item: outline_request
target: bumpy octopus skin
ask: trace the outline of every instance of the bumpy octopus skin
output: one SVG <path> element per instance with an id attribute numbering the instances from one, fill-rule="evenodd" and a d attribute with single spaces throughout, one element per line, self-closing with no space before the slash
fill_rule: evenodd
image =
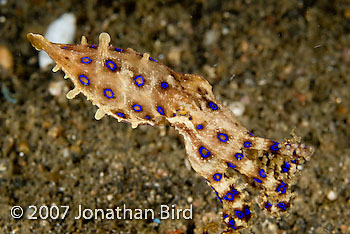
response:
<path id="1" fill-rule="evenodd" d="M 227 227 L 225 232 L 235 232 L 239 229 L 246 228 L 254 213 L 247 189 L 247 185 L 259 191 L 259 206 L 272 215 L 277 217 L 290 208 L 290 200 L 294 195 L 290 187 L 295 184 L 300 172 L 298 165 L 302 165 L 309 160 L 314 151 L 312 147 L 307 147 L 300 143 L 300 139 L 295 136 L 290 140 L 281 143 L 252 135 L 246 128 L 242 126 L 231 111 L 214 97 L 211 85 L 203 78 L 197 75 L 189 74 L 183 74 L 176 72 L 152 58 L 146 53 L 142 54 L 136 52 L 132 49 L 122 49 L 110 46 L 110 36 L 106 33 L 101 33 L 99 37 L 99 45 L 89 45 L 84 35 L 79 45 L 54 44 L 50 42 L 41 35 L 29 33 L 27 37 L 34 47 L 38 50 L 44 50 L 56 63 L 53 71 L 63 70 L 65 77 L 70 79 L 76 87 L 67 93 L 67 98 L 71 99 L 81 92 L 86 98 L 99 108 L 95 115 L 95 119 L 101 119 L 105 114 L 110 115 L 120 121 L 130 123 L 134 129 L 140 124 L 157 125 L 167 122 L 177 129 L 184 139 L 187 155 L 194 170 L 204 178 L 214 191 L 223 206 L 223 220 Z"/>

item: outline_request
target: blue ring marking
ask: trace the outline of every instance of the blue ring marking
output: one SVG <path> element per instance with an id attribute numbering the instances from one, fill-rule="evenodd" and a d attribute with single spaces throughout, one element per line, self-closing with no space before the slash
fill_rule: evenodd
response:
<path id="1" fill-rule="evenodd" d="M 118 111 L 117 116 L 118 116 L 122 118 L 125 118 L 125 115 L 123 113 L 119 112 Z"/>
<path id="2" fill-rule="evenodd" d="M 242 211 L 236 210 L 235 211 L 236 216 L 240 219 L 242 219 L 244 215 Z"/>
<path id="3" fill-rule="evenodd" d="M 148 119 L 149 121 L 150 117 L 151 116 L 146 115 L 146 119 Z"/>
<path id="4" fill-rule="evenodd" d="M 236 194 L 237 196 L 238 192 L 236 189 L 232 188 L 232 191 L 235 196 Z"/>
<path id="5" fill-rule="evenodd" d="M 161 85 L 162 88 L 165 89 L 169 86 L 168 85 L 167 82 L 162 82 Z"/>
<path id="6" fill-rule="evenodd" d="M 211 109 L 216 110 L 218 109 L 218 107 L 215 103 L 211 102 L 208 103 L 208 104 Z"/>
<path id="7" fill-rule="evenodd" d="M 220 203 L 222 203 L 222 199 L 219 197 L 218 192 L 215 192 L 218 199 L 219 199 Z"/>
<path id="8" fill-rule="evenodd" d="M 271 203 L 267 202 L 265 206 L 266 209 L 268 209 L 272 206 Z"/>
<path id="9" fill-rule="evenodd" d="M 158 107 L 157 110 L 159 113 L 159 114 L 164 115 L 165 113 L 162 107 Z"/>
<path id="10" fill-rule="evenodd" d="M 203 158 L 207 158 L 210 154 L 209 149 L 208 151 L 205 147 L 201 146 L 199 152 L 200 150 L 200 153 Z M 206 153 L 204 155 L 203 151 L 203 149 Z"/>
<path id="11" fill-rule="evenodd" d="M 115 51 L 119 52 L 123 52 L 123 49 L 117 48 L 115 48 Z"/>
<path id="12" fill-rule="evenodd" d="M 87 57 L 82 57 L 81 60 L 82 63 L 87 64 L 91 63 L 92 59 L 91 61 L 91 58 Z"/>
<path id="13" fill-rule="evenodd" d="M 234 226 L 235 224 L 235 223 L 234 219 L 230 219 L 229 224 L 230 226 Z"/>
<path id="14" fill-rule="evenodd" d="M 234 200 L 234 194 L 230 192 L 228 192 L 225 197 L 224 199 L 230 201 Z"/>
<path id="15" fill-rule="evenodd" d="M 215 173 L 213 177 L 215 181 L 220 181 L 222 177 L 222 174 L 216 173 L 216 175 Z"/>
<path id="16" fill-rule="evenodd" d="M 87 76 L 83 75 L 79 75 L 79 77 L 78 77 L 80 82 L 84 85 L 86 86 L 89 85 L 89 78 L 88 80 Z"/>
<path id="17" fill-rule="evenodd" d="M 288 172 L 290 167 L 290 163 L 289 165 L 286 161 L 284 161 L 284 165 L 282 165 L 282 171 L 284 172 Z"/>
<path id="18" fill-rule="evenodd" d="M 250 210 L 247 208 L 245 208 L 244 212 L 247 216 L 248 215 L 250 214 Z"/>
<path id="19" fill-rule="evenodd" d="M 260 177 L 265 178 L 266 176 L 266 174 L 264 170 L 262 169 L 260 169 L 259 172 Z"/>
<path id="20" fill-rule="evenodd" d="M 297 158 L 291 161 L 292 163 L 296 163 L 297 162 Z"/>
<path id="21" fill-rule="evenodd" d="M 232 168 L 235 168 L 237 166 L 231 163 L 227 163 L 228 166 Z"/>
<path id="22" fill-rule="evenodd" d="M 227 215 L 223 215 L 223 219 L 227 218 L 229 215 L 225 214 Z"/>
<path id="23" fill-rule="evenodd" d="M 192 117 L 189 117 L 189 120 L 192 120 Z"/>
<path id="24" fill-rule="evenodd" d="M 274 144 L 270 146 L 270 150 L 275 151 L 279 150 L 279 146 L 278 145 L 279 143 L 274 141 L 273 140 Z"/>
<path id="25" fill-rule="evenodd" d="M 150 60 L 154 62 L 159 62 L 151 57 L 149 57 L 149 61 Z"/>
<path id="26" fill-rule="evenodd" d="M 98 47 L 97 45 L 90 45 L 89 47 L 94 49 Z"/>
<path id="27" fill-rule="evenodd" d="M 114 98 L 114 94 L 112 90 L 110 89 L 104 89 L 104 96 L 106 96 L 108 98 Z"/>
<path id="28" fill-rule="evenodd" d="M 64 46 L 60 49 L 68 49 L 66 48 L 68 47 Z"/>
<path id="29" fill-rule="evenodd" d="M 135 77 L 134 80 L 135 84 L 140 87 L 141 86 L 143 85 L 145 81 L 143 77 L 140 75 L 139 75 Z M 141 82 L 138 82 L 138 80 L 140 80 L 141 78 Z"/>
<path id="30" fill-rule="evenodd" d="M 134 111 L 138 112 L 142 111 L 142 107 L 139 105 L 138 104 L 134 104 L 132 107 Z"/>
<path id="31" fill-rule="evenodd" d="M 251 146 L 251 142 L 247 141 L 245 142 L 244 143 L 244 147 L 249 148 Z"/>
<path id="32" fill-rule="evenodd" d="M 262 181 L 261 180 L 257 178 L 252 178 L 258 183 L 262 183 Z"/>
<path id="33" fill-rule="evenodd" d="M 287 208 L 286 205 L 282 202 L 281 202 L 276 205 L 284 210 L 288 209 Z"/>
<path id="34" fill-rule="evenodd" d="M 223 133 L 219 133 L 218 135 L 218 139 L 222 142 L 227 142 L 228 140 L 228 136 L 227 135 Z M 224 137 L 224 139 L 221 138 Z"/>
<path id="35" fill-rule="evenodd" d="M 235 156 L 237 160 L 241 160 L 243 158 L 243 154 L 239 153 L 236 153 Z"/>
<path id="36" fill-rule="evenodd" d="M 249 135 L 254 137 L 254 135 L 250 132 L 248 132 Z"/>
<path id="37" fill-rule="evenodd" d="M 203 129 L 203 125 L 198 125 L 195 127 L 199 130 Z"/>
<path id="38" fill-rule="evenodd" d="M 276 192 L 281 192 L 279 193 L 284 194 L 286 192 L 286 188 L 284 183 L 282 181 L 281 184 L 277 187 Z"/>
<path id="39" fill-rule="evenodd" d="M 116 64 L 112 61 L 111 60 L 107 60 L 106 62 L 106 66 L 112 71 L 113 71 L 117 68 Z"/>
<path id="40" fill-rule="evenodd" d="M 175 117 L 176 115 L 174 112 L 172 116 Z"/>

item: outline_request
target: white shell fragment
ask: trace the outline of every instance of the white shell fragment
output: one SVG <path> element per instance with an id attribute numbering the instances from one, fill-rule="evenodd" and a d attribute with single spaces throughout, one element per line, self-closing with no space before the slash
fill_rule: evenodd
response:
<path id="1" fill-rule="evenodd" d="M 49 25 L 45 35 L 46 38 L 55 43 L 71 44 L 73 41 L 76 29 L 76 19 L 74 14 L 72 13 L 65 13 L 58 18 Z M 40 50 L 38 59 L 40 68 L 42 69 L 53 63 L 52 59 L 48 56 L 46 52 Z"/>

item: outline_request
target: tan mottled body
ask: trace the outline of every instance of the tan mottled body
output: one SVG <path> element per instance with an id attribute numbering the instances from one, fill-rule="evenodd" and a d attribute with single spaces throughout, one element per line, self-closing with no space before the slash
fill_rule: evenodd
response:
<path id="1" fill-rule="evenodd" d="M 285 211 L 290 206 L 289 201 L 293 194 L 290 188 L 295 182 L 299 173 L 297 166 L 309 159 L 313 152 L 312 148 L 307 148 L 299 143 L 296 137 L 292 140 L 280 144 L 273 141 L 253 136 L 238 121 L 230 110 L 215 99 L 210 84 L 202 77 L 195 75 L 178 73 L 150 58 L 148 54 L 140 54 L 131 49 L 122 50 L 109 46 L 110 36 L 104 32 L 100 36 L 99 47 L 87 45 L 87 41 L 84 36 L 80 45 L 71 45 L 53 44 L 40 35 L 28 34 L 28 38 L 36 49 L 45 50 L 57 64 L 53 71 L 61 69 L 66 73 L 65 78 L 70 78 L 76 87 L 66 95 L 69 99 L 74 97 L 81 92 L 99 108 L 95 115 L 95 119 L 100 119 L 106 114 L 111 115 L 121 121 L 130 122 L 134 128 L 141 124 L 157 125 L 165 121 L 177 129 L 184 138 L 187 154 L 194 170 L 207 180 L 208 184 L 214 189 L 224 208 L 223 217 L 229 231 L 233 231 L 246 226 L 251 217 L 252 209 L 246 188 L 250 183 L 260 190 L 260 206 L 266 209 L 274 215 L 278 216 L 280 211 Z"/>

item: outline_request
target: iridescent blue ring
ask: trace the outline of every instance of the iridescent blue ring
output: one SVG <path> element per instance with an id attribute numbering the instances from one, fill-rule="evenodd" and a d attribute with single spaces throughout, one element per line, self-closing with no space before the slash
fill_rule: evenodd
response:
<path id="1" fill-rule="evenodd" d="M 231 163 L 227 163 L 228 166 L 232 168 L 235 168 L 237 166 Z"/>
<path id="2" fill-rule="evenodd" d="M 250 213 L 250 211 L 247 207 L 244 211 L 246 215 L 249 215 Z"/>
<path id="3" fill-rule="evenodd" d="M 262 181 L 261 180 L 257 178 L 252 178 L 258 183 L 262 183 Z"/>
<path id="4" fill-rule="evenodd" d="M 158 107 L 157 110 L 159 113 L 159 114 L 164 115 L 165 113 L 162 107 Z"/>
<path id="5" fill-rule="evenodd" d="M 222 174 L 216 173 L 216 175 L 215 173 L 213 177 L 215 181 L 220 181 L 222 177 Z"/>
<path id="6" fill-rule="evenodd" d="M 290 163 L 289 165 L 286 161 L 284 161 L 284 165 L 282 165 L 282 168 L 281 166 L 283 172 L 288 172 L 290 167 Z"/>
<path id="7" fill-rule="evenodd" d="M 242 211 L 236 210 L 235 211 L 236 216 L 240 219 L 242 219 L 244 215 Z"/>
<path id="8" fill-rule="evenodd" d="M 87 64 L 91 63 L 92 59 L 91 61 L 91 58 L 87 57 L 82 57 L 81 60 L 82 63 Z"/>
<path id="9" fill-rule="evenodd" d="M 116 64 L 112 61 L 111 60 L 107 60 L 106 62 L 106 66 L 112 71 L 113 71 L 117 68 Z"/>
<path id="10" fill-rule="evenodd" d="M 146 119 L 148 119 L 149 121 L 150 117 L 151 116 L 146 115 Z"/>
<path id="11" fill-rule="evenodd" d="M 78 77 L 80 82 L 84 85 L 86 86 L 89 85 L 89 78 L 88 80 L 87 76 L 83 75 L 79 75 L 79 77 Z"/>
<path id="12" fill-rule="evenodd" d="M 249 148 L 251 146 L 251 142 L 247 141 L 245 142 L 244 143 L 244 147 Z"/>
<path id="13" fill-rule="evenodd" d="M 208 103 L 208 104 L 211 109 L 216 110 L 218 109 L 218 107 L 215 103 L 211 102 Z"/>
<path id="14" fill-rule="evenodd" d="M 106 96 L 108 98 L 114 98 L 114 94 L 112 90 L 110 89 L 104 89 L 104 96 Z"/>
<path id="15" fill-rule="evenodd" d="M 241 160 L 243 158 L 243 154 L 239 153 L 236 153 L 235 156 L 237 160 Z"/>
<path id="16" fill-rule="evenodd" d="M 236 194 L 237 196 L 238 192 L 236 189 L 232 188 L 232 191 L 235 196 Z"/>
<path id="17" fill-rule="evenodd" d="M 276 205 L 284 210 L 288 209 L 287 208 L 286 205 L 282 202 L 281 202 Z"/>
<path id="18" fill-rule="evenodd" d="M 219 197 L 218 192 L 215 191 L 215 193 L 220 202 L 222 203 L 222 199 Z"/>
<path id="19" fill-rule="evenodd" d="M 156 62 L 159 62 L 151 57 L 149 57 L 149 60 Z"/>
<path id="20" fill-rule="evenodd" d="M 205 158 L 209 157 L 210 154 L 209 149 L 208 151 L 205 147 L 201 146 L 199 150 L 200 153 L 203 158 Z M 205 151 L 205 154 L 202 152 Z"/>
<path id="21" fill-rule="evenodd" d="M 234 226 L 235 224 L 235 223 L 234 219 L 230 219 L 229 224 L 230 226 Z"/>
<path id="22" fill-rule="evenodd" d="M 203 125 L 198 125 L 195 127 L 199 130 L 203 129 Z"/>
<path id="23" fill-rule="evenodd" d="M 139 105 L 138 104 L 134 104 L 132 107 L 134 111 L 138 112 L 142 111 L 142 107 Z"/>
<path id="24" fill-rule="evenodd" d="M 270 148 L 272 151 L 276 151 L 279 150 L 279 146 L 278 145 L 279 143 L 274 141 L 273 140 L 274 144 L 270 146 Z"/>
<path id="25" fill-rule="evenodd" d="M 119 112 L 118 111 L 117 116 L 118 116 L 122 118 L 125 118 L 125 115 L 123 113 Z"/>
<path id="26" fill-rule="evenodd" d="M 118 52 L 122 52 L 123 50 L 124 49 L 116 48 L 114 49 Z"/>
<path id="27" fill-rule="evenodd" d="M 169 86 L 168 85 L 167 82 L 162 82 L 161 85 L 162 88 L 165 89 Z"/>
<path id="28" fill-rule="evenodd" d="M 140 87 L 141 86 L 143 85 L 145 81 L 143 77 L 140 75 L 139 75 L 135 77 L 134 80 L 136 85 Z M 140 80 L 141 78 L 141 82 L 138 82 L 138 80 Z"/>
<path id="29" fill-rule="evenodd" d="M 265 178 L 266 176 L 266 174 L 264 170 L 262 169 L 260 169 L 259 172 L 260 177 Z"/>
<path id="30" fill-rule="evenodd" d="M 284 183 L 283 182 L 277 187 L 276 192 L 281 192 L 279 193 L 284 194 L 286 192 L 286 188 Z"/>
<path id="31" fill-rule="evenodd" d="M 271 203 L 267 202 L 265 206 L 266 209 L 268 209 L 272 206 Z"/>
<path id="32" fill-rule="evenodd" d="M 228 136 L 227 135 L 223 133 L 219 133 L 218 135 L 218 139 L 222 142 L 227 142 L 228 140 Z"/>
<path id="33" fill-rule="evenodd" d="M 229 192 L 228 192 L 225 197 L 225 200 L 231 201 L 234 200 L 234 197 L 233 193 Z"/>

